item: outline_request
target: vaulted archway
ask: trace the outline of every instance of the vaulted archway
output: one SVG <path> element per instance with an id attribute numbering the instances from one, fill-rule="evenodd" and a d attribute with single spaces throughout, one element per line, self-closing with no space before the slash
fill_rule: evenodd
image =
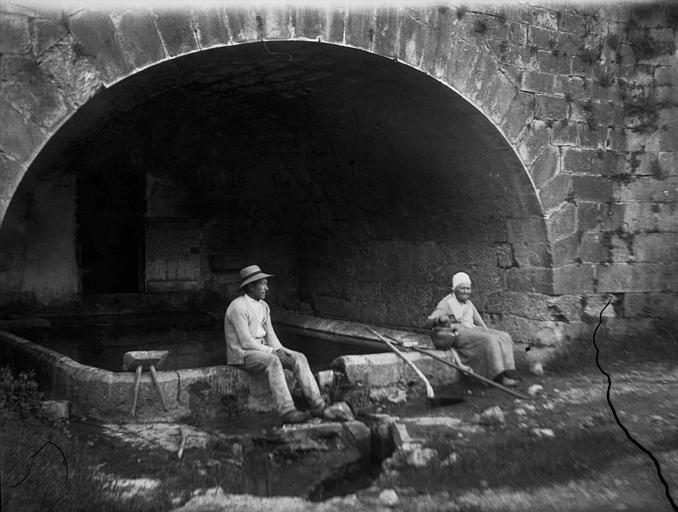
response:
<path id="1" fill-rule="evenodd" d="M 405 64 L 356 49 L 315 42 L 278 42 L 265 45 L 256 43 L 210 49 L 161 62 L 136 73 L 97 93 L 63 124 L 32 163 L 6 216 L 2 231 L 12 234 L 16 257 L 16 293 L 31 293 L 44 303 L 63 301 L 83 293 L 187 293 L 210 290 L 225 298 L 235 291 L 238 268 L 254 260 L 279 274 L 277 300 L 281 307 L 324 315 L 409 327 L 419 325 L 422 313 L 448 288 L 442 277 L 461 267 L 476 275 L 482 305 L 503 289 L 549 292 L 551 258 L 541 206 L 531 180 L 517 154 L 494 124 L 458 93 L 440 81 Z M 34 283 L 19 282 L 19 276 L 33 275 Z M 27 249 L 36 258 L 21 258 Z"/>

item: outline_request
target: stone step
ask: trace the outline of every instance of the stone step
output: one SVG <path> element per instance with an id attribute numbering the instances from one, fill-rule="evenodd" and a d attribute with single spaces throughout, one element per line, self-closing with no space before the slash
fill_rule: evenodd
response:
<path id="1" fill-rule="evenodd" d="M 331 366 L 342 369 L 351 385 L 372 388 L 394 387 L 412 382 L 420 383 L 421 382 L 415 371 L 394 353 L 384 353 L 380 354 L 356 355 L 339 356 Z M 433 386 L 453 384 L 460 380 L 460 372 L 423 354 L 412 352 L 404 352 L 405 357 L 417 366 Z M 431 350 L 432 353 L 454 363 L 451 352 Z"/>

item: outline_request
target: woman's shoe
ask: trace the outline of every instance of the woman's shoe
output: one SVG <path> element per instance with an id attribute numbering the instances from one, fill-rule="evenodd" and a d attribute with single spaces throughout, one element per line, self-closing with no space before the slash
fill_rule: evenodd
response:
<path id="1" fill-rule="evenodd" d="M 500 382 L 503 386 L 510 387 L 515 387 L 518 385 L 518 381 L 515 379 L 510 378 L 506 376 L 502 377 L 502 378 Z"/>
<path id="2" fill-rule="evenodd" d="M 311 408 L 309 412 L 310 412 L 311 416 L 317 418 L 324 418 L 324 413 L 327 406 L 324 403 L 320 406 Z"/>
<path id="3" fill-rule="evenodd" d="M 504 372 L 504 376 L 510 379 L 520 382 L 523 380 L 518 374 L 515 370 L 507 370 Z"/>

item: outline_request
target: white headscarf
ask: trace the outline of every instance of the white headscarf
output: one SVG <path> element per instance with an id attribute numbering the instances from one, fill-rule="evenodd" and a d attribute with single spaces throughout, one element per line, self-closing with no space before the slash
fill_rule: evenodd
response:
<path id="1" fill-rule="evenodd" d="M 471 281 L 469 275 L 463 272 L 459 272 L 454 274 L 452 280 L 452 288 L 455 289 L 461 285 L 466 285 L 471 286 Z"/>

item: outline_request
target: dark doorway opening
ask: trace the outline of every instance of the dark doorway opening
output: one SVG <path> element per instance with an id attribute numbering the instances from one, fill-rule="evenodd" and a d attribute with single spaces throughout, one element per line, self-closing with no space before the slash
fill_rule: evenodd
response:
<path id="1" fill-rule="evenodd" d="M 77 182 L 77 212 L 82 293 L 126 293 L 143 291 L 144 276 L 143 271 L 144 252 L 145 174 L 131 167 L 129 156 L 124 155 L 110 156 L 97 162 L 89 162 L 80 166 Z"/>

